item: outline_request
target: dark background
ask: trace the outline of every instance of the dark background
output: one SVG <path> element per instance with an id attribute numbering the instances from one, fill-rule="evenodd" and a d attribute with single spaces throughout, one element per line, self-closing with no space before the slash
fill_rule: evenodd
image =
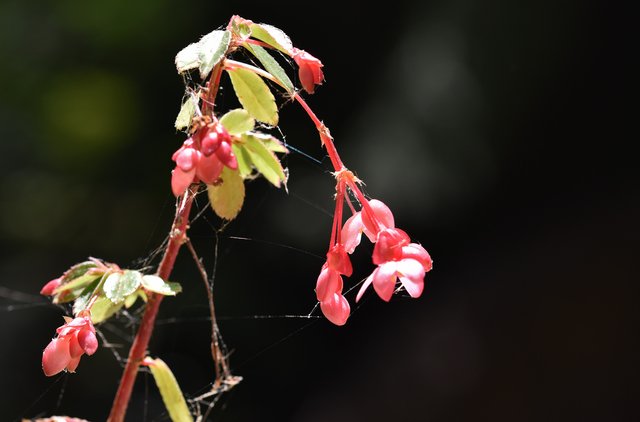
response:
<path id="1" fill-rule="evenodd" d="M 248 186 L 248 199 L 241 216 L 221 234 L 215 292 L 222 333 L 231 352 L 232 370 L 245 381 L 219 401 L 212 418 L 221 421 L 444 421 L 637 420 L 638 381 L 636 255 L 639 204 L 634 156 L 625 147 L 638 139 L 625 126 L 631 114 L 624 100 L 629 90 L 631 15 L 590 1 L 394 1 L 377 6 L 302 2 L 73 1 L 33 2 L 6 0 L 0 3 L 0 125 L 1 129 L 0 298 L 0 419 L 9 421 L 58 413 L 105 421 L 121 369 L 112 352 L 103 346 L 92 358 L 83 358 L 77 374 L 45 378 L 40 369 L 41 352 L 61 322 L 62 312 L 36 295 L 43 284 L 90 255 L 137 268 L 164 239 L 172 218 L 173 200 L 169 186 L 170 156 L 184 138 L 172 128 L 184 87 L 173 66 L 174 53 L 235 15 L 283 28 L 297 45 L 323 60 L 326 82 L 308 101 L 332 131 L 344 161 L 367 183 L 367 193 L 386 202 L 394 211 L 397 223 L 429 250 L 435 262 L 420 300 L 397 296 L 387 305 L 369 292 L 342 329 L 322 319 L 254 318 L 260 316 L 305 315 L 315 306 L 314 284 L 330 234 L 333 184 L 314 128 L 294 104 L 283 107 L 280 127 L 291 145 L 323 163 L 293 152 L 285 161 L 291 172 L 288 195 L 259 179 Z M 206 391 L 212 379 L 205 294 L 192 260 L 183 252 L 173 275 L 186 292 L 165 301 L 149 351 L 170 364 L 188 398 Z M 168 421 L 152 379 L 143 373 L 137 383 L 128 420 Z M 214 262 L 214 229 L 221 225 L 210 212 L 192 226 L 191 237 L 210 271 Z M 117 351 L 126 355 L 132 320 L 124 318 L 102 329 Z M 366 246 L 353 257 L 357 273 L 346 282 L 348 287 L 372 270 Z M 229 88 L 222 95 L 220 107 L 235 105 Z"/>

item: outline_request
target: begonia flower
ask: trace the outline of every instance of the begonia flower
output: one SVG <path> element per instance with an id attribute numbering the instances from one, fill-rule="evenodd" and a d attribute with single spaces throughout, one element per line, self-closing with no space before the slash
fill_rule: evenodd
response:
<path id="1" fill-rule="evenodd" d="M 299 68 L 299 78 L 304 90 L 311 94 L 313 94 L 316 85 L 321 84 L 324 79 L 324 76 L 322 70 L 323 65 L 320 60 L 303 50 L 293 48 L 293 58 Z"/>
<path id="2" fill-rule="evenodd" d="M 379 234 L 373 254 L 373 260 L 378 266 L 366 280 L 361 287 L 356 297 L 356 303 L 360 300 L 367 288 L 372 284 L 379 297 L 385 301 L 389 301 L 395 289 L 398 278 L 401 284 L 411 297 L 416 298 L 423 294 L 425 273 L 432 269 L 432 261 L 426 250 L 420 245 L 411 242 L 408 236 L 401 229 L 383 229 Z"/>
<path id="3" fill-rule="evenodd" d="M 43 351 L 42 362 L 43 370 L 46 376 L 52 376 L 64 370 L 71 372 L 75 371 L 83 354 L 92 355 L 97 350 L 98 342 L 95 333 L 95 329 L 93 325 L 89 314 L 86 313 L 73 319 L 69 318 L 64 318 L 67 322 L 56 330 L 58 336 L 52 340 Z"/>

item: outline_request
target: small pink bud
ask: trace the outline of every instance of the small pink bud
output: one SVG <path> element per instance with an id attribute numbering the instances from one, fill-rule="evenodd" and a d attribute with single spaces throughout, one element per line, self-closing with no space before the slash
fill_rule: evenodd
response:
<path id="1" fill-rule="evenodd" d="M 177 155 L 175 161 L 178 167 L 184 172 L 188 172 L 196 166 L 199 159 L 200 153 L 193 148 L 181 148 L 180 152 Z"/>
<path id="2" fill-rule="evenodd" d="M 56 289 L 60 286 L 62 279 L 63 278 L 59 277 L 48 282 L 43 286 L 40 292 L 40 294 L 44 295 L 45 296 L 52 296 L 54 293 L 55 289 Z"/>
<path id="3" fill-rule="evenodd" d="M 334 293 L 341 293 L 343 288 L 343 280 L 339 273 L 331 269 L 326 265 L 324 265 L 317 280 L 316 287 L 316 296 L 319 302 L 325 301 L 330 299 Z"/>
<path id="4" fill-rule="evenodd" d="M 237 169 L 238 165 L 237 159 L 234 154 L 230 142 L 221 141 L 219 148 L 215 151 L 217 156 L 223 164 L 233 170 Z"/>
<path id="5" fill-rule="evenodd" d="M 335 325 L 341 326 L 345 324 L 349 316 L 350 311 L 350 307 L 345 297 L 335 292 L 328 300 L 320 302 L 321 309 L 326 318 Z"/>
<path id="6" fill-rule="evenodd" d="M 207 184 L 212 184 L 219 178 L 224 166 L 224 165 L 216 155 L 214 154 L 207 156 L 203 156 L 200 160 L 196 172 L 196 176 L 203 182 Z"/>
<path id="7" fill-rule="evenodd" d="M 196 169 L 192 168 L 189 172 L 185 172 L 177 166 L 172 172 L 171 185 L 172 191 L 176 197 L 182 195 L 191 184 L 194 180 Z"/>
<path id="8" fill-rule="evenodd" d="M 220 138 L 217 132 L 211 130 L 203 139 L 201 145 L 201 149 L 200 149 L 202 153 L 205 157 L 209 157 L 211 155 L 217 150 L 220 145 Z"/>

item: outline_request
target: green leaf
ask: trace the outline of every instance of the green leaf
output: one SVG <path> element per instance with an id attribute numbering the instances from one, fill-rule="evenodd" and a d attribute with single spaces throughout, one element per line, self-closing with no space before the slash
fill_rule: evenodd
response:
<path id="1" fill-rule="evenodd" d="M 86 261 L 81 263 L 76 264 L 66 271 L 61 280 L 62 284 L 67 283 L 83 275 L 90 269 L 96 267 L 95 262 L 91 261 Z"/>
<path id="2" fill-rule="evenodd" d="M 244 134 L 242 138 L 245 144 L 245 147 L 251 158 L 251 160 L 256 169 L 270 182 L 277 187 L 280 187 L 281 182 L 285 181 L 285 174 L 280 162 L 273 152 L 268 149 L 261 141 L 260 139 L 250 134 Z"/>
<path id="3" fill-rule="evenodd" d="M 137 300 L 139 296 L 138 291 L 135 292 L 129 295 L 125 298 L 124 303 L 125 308 L 129 309 L 130 307 L 134 305 Z"/>
<path id="4" fill-rule="evenodd" d="M 165 362 L 160 359 L 153 359 L 148 357 L 144 359 L 144 364 L 149 367 L 153 376 L 162 398 L 170 417 L 173 422 L 194 422 L 175 376 Z"/>
<path id="5" fill-rule="evenodd" d="M 262 47 L 257 45 L 246 43 L 245 47 L 257 57 L 267 71 L 282 83 L 284 87 L 290 94 L 294 93 L 295 89 L 293 84 L 289 78 L 285 71 L 269 52 Z"/>
<path id="6" fill-rule="evenodd" d="M 248 153 L 245 149 L 244 146 L 236 143 L 232 144 L 232 148 L 237 160 L 238 164 L 238 170 L 242 178 L 245 179 L 251 175 L 252 171 L 252 166 L 251 159 Z"/>
<path id="7" fill-rule="evenodd" d="M 94 280 L 102 276 L 102 274 L 84 274 L 75 278 L 71 281 L 67 283 L 63 284 L 59 286 L 54 290 L 54 295 L 64 291 L 69 291 L 78 289 L 83 287 L 90 283 Z"/>
<path id="8" fill-rule="evenodd" d="M 220 118 L 220 122 L 225 129 L 232 135 L 240 135 L 245 132 L 252 130 L 255 125 L 255 121 L 245 109 L 235 109 L 228 112 Z"/>
<path id="9" fill-rule="evenodd" d="M 221 177 L 222 183 L 217 185 L 208 185 L 208 194 L 211 205 L 215 213 L 220 217 L 229 220 L 234 219 L 238 214 L 244 201 L 245 192 L 244 183 L 242 178 L 238 170 L 232 170 L 225 166 L 222 172 Z"/>
<path id="10" fill-rule="evenodd" d="M 169 295 L 174 296 L 182 290 L 182 289 L 179 283 L 170 282 L 166 282 L 161 278 L 157 276 L 153 275 L 146 275 L 142 277 L 142 286 L 146 289 L 150 291 L 164 295 Z"/>
<path id="11" fill-rule="evenodd" d="M 96 324 L 100 323 L 106 320 L 112 316 L 122 308 L 123 303 L 115 304 L 107 297 L 102 296 L 97 299 L 92 306 L 91 311 L 91 318 L 93 323 Z"/>
<path id="12" fill-rule="evenodd" d="M 179 113 L 175 121 L 175 129 L 180 130 L 191 127 L 191 121 L 195 113 L 196 107 L 196 103 L 193 96 L 190 95 L 182 105 L 180 109 Z"/>
<path id="13" fill-rule="evenodd" d="M 280 140 L 271 135 L 257 132 L 252 132 L 251 135 L 259 139 L 270 151 L 282 153 L 289 153 L 289 151 L 283 144 Z"/>
<path id="14" fill-rule="evenodd" d="M 124 301 L 125 298 L 136 290 L 142 284 L 142 276 L 140 272 L 131 270 L 125 270 L 121 273 L 117 272 L 109 275 L 104 283 L 103 287 L 106 297 L 110 299 L 115 304 L 119 304 Z"/>
<path id="15" fill-rule="evenodd" d="M 202 37 L 199 43 L 199 51 L 198 58 L 200 62 L 199 69 L 201 79 L 205 79 L 211 71 L 215 65 L 219 63 L 225 55 L 230 43 L 231 35 L 229 31 L 214 30 L 210 33 Z"/>
<path id="16" fill-rule="evenodd" d="M 240 102 L 246 111 L 257 120 L 261 121 L 274 126 L 278 124 L 278 112 L 274 97 L 266 83 L 256 74 L 248 70 L 240 68 L 230 69 L 228 71 L 233 87 Z"/>
<path id="17" fill-rule="evenodd" d="M 293 54 L 293 46 L 289 37 L 280 29 L 267 24 L 263 24 L 253 23 L 251 26 L 251 36 L 264 42 L 290 56 Z"/>
<path id="18" fill-rule="evenodd" d="M 78 314 L 80 311 L 85 310 L 88 303 L 96 289 L 100 281 L 98 278 L 85 287 L 80 294 L 75 300 L 73 307 L 73 314 Z"/>
<path id="19" fill-rule="evenodd" d="M 194 69 L 199 67 L 201 63 L 199 57 L 200 47 L 200 43 L 193 43 L 182 49 L 176 56 L 175 59 L 176 68 L 179 74 L 189 70 Z"/>

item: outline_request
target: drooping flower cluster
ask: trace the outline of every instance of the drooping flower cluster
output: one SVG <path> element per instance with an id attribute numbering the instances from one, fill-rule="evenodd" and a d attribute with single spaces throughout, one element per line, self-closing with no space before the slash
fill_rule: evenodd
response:
<path id="1" fill-rule="evenodd" d="M 181 147 L 173 154 L 172 159 L 177 165 L 172 172 L 171 186 L 175 196 L 181 196 L 191 184 L 201 181 L 207 184 L 212 184 L 219 178 L 224 166 L 235 170 L 239 165 L 232 149 L 232 140 L 230 134 L 219 122 L 204 125 L 185 141 Z"/>
<path id="2" fill-rule="evenodd" d="M 372 285 L 379 297 L 385 301 L 389 301 L 394 292 L 398 281 L 411 297 L 416 298 L 423 293 L 425 273 L 432 269 L 432 261 L 430 255 L 420 244 L 411 242 L 410 238 L 403 230 L 396 228 L 392 211 L 380 200 L 366 200 L 355 182 L 352 174 L 348 171 L 344 179 L 338 174 L 336 202 L 330 248 L 316 284 L 316 292 L 323 314 L 335 325 L 344 325 L 349 316 L 350 308 L 346 299 L 342 294 L 343 284 L 342 275 L 349 277 L 352 273 L 352 267 L 348 254 L 352 253 L 361 242 L 362 232 L 375 244 L 372 259 L 377 267 L 362 285 L 356 297 L 356 303 L 360 300 L 367 288 Z M 342 204 L 345 199 L 346 184 L 360 200 L 361 210 L 356 212 L 349 201 L 353 214 L 340 229 L 342 218 Z"/>
<path id="3" fill-rule="evenodd" d="M 81 312 L 78 317 L 74 318 L 65 317 L 66 323 L 57 329 L 57 337 L 53 339 L 43 351 L 42 362 L 42 367 L 46 376 L 53 376 L 64 370 L 71 372 L 75 371 L 83 354 L 92 355 L 97 350 L 98 342 L 95 334 L 95 330 L 89 312 Z"/>

